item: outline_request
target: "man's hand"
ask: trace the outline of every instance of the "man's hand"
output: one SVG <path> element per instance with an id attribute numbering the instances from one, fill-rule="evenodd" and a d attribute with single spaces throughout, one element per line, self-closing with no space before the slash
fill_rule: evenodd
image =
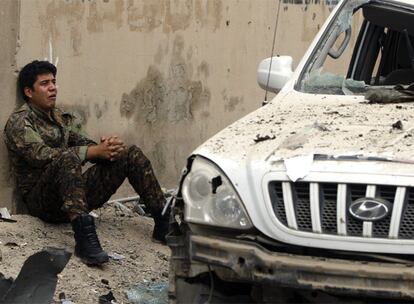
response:
<path id="1" fill-rule="evenodd" d="M 123 141 L 116 136 L 111 136 L 107 138 L 102 136 L 101 140 L 101 144 L 102 144 L 106 145 L 111 152 L 110 151 L 110 156 L 109 160 L 112 161 L 118 158 L 121 153 L 125 150 L 125 147 Z"/>
<path id="2" fill-rule="evenodd" d="M 87 157 L 85 157 L 89 160 L 96 159 L 102 159 L 112 161 L 116 160 L 125 149 L 123 141 L 116 136 L 111 136 L 109 137 L 102 137 L 100 144 L 93 146 L 88 146 Z"/>

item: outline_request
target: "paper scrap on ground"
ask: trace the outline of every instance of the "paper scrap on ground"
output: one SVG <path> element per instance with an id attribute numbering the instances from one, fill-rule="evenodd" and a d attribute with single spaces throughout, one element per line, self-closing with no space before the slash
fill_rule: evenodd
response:
<path id="1" fill-rule="evenodd" d="M 313 161 L 313 154 L 308 154 L 310 155 L 298 156 L 292 158 L 286 159 L 285 159 L 284 163 L 286 168 L 288 177 L 290 178 L 292 182 L 296 182 L 299 179 L 303 178 L 310 172 Z"/>
<path id="2" fill-rule="evenodd" d="M 122 255 L 114 252 L 109 252 L 111 253 L 108 253 L 109 258 L 114 259 L 112 260 L 118 261 L 122 260 L 126 257 Z"/>
<path id="3" fill-rule="evenodd" d="M 11 216 L 7 208 L 3 207 L 4 208 L 0 208 L 0 216 L 5 219 L 11 219 Z"/>

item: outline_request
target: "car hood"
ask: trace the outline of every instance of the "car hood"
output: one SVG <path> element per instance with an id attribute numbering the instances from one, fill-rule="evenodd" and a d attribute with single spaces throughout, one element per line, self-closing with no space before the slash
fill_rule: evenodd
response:
<path id="1" fill-rule="evenodd" d="M 302 155 L 317 154 L 334 156 L 343 155 L 358 155 L 384 157 L 388 159 L 397 159 L 403 161 L 414 161 L 413 139 L 414 121 L 414 103 L 370 104 L 361 96 L 314 95 L 292 91 L 283 96 L 278 96 L 268 104 L 253 112 L 224 129 L 206 142 L 194 152 L 211 159 L 241 162 L 247 159 L 252 160 L 266 160 L 270 158 L 286 159 Z"/>

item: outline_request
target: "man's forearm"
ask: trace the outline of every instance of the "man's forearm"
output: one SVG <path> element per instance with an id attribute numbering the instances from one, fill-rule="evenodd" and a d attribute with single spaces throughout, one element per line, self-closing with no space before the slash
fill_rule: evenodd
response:
<path id="1" fill-rule="evenodd" d="M 99 152 L 99 148 L 98 145 L 91 145 L 87 147 L 87 149 L 85 159 L 89 161 L 92 160 L 96 160 L 100 158 Z"/>

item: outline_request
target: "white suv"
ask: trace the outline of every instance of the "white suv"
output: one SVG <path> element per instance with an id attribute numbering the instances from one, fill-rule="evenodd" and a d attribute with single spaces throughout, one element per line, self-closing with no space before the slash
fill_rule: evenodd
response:
<path id="1" fill-rule="evenodd" d="M 263 88 L 280 93 L 267 104 L 224 129 L 193 152 L 183 173 L 172 214 L 173 221 L 168 243 L 172 250 L 170 281 L 170 300 L 178 302 L 295 302 L 332 302 L 339 295 L 392 299 L 413 299 L 414 294 L 414 85 L 410 86 L 414 81 L 414 0 L 351 0 L 339 2 L 293 73 L 291 56 L 280 56 L 265 60 L 259 65 L 258 82 Z"/>

